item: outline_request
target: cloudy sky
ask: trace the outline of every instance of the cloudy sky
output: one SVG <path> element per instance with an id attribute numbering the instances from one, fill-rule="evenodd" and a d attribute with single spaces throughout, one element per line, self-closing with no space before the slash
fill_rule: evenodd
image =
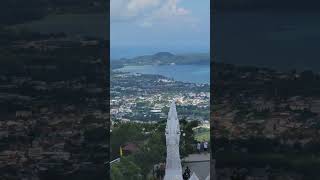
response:
<path id="1" fill-rule="evenodd" d="M 111 55 L 113 58 L 128 57 L 140 55 L 150 54 L 162 51 L 168 51 L 174 53 L 200 52 L 198 53 L 208 52 L 210 47 L 210 0 L 126 0 L 111 0 Z"/>

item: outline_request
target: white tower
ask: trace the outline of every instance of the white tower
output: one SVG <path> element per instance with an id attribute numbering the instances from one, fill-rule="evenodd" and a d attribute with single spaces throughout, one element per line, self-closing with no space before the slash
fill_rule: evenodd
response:
<path id="1" fill-rule="evenodd" d="M 168 116 L 165 135 L 166 135 L 166 143 L 167 151 L 166 164 L 166 168 L 164 180 L 182 180 L 182 169 L 180 155 L 179 149 L 180 137 L 180 128 L 179 121 L 177 115 L 175 102 L 172 102 L 168 115 Z"/>

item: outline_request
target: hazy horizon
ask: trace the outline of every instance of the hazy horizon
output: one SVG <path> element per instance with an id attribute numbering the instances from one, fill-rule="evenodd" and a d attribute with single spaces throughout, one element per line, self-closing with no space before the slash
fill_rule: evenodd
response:
<path id="1" fill-rule="evenodd" d="M 193 1 L 181 0 L 168 0 L 160 1 L 156 0 L 140 1 L 115 0 L 111 2 L 110 46 L 111 58 L 128 58 L 141 55 L 152 54 L 159 52 L 170 52 L 175 54 L 188 53 L 209 52 L 210 46 L 210 0 L 203 0 L 201 3 Z"/>

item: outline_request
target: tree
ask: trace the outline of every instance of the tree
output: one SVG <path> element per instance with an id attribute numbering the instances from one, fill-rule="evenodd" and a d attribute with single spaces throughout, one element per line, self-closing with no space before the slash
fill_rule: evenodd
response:
<path id="1" fill-rule="evenodd" d="M 166 150 L 164 133 L 161 131 L 156 131 L 148 140 L 145 146 L 138 152 L 134 155 L 135 162 L 137 163 L 142 170 L 144 176 L 146 177 L 147 175 L 150 171 L 154 164 L 165 161 L 165 154 Z"/>
<path id="2" fill-rule="evenodd" d="M 120 124 L 113 128 L 111 135 L 110 133 L 111 138 L 110 136 L 111 158 L 114 159 L 118 157 L 119 157 L 119 150 L 120 146 L 121 146 L 128 142 L 139 141 L 143 140 L 145 138 L 143 133 L 141 125 L 133 123 L 126 123 L 124 124 Z"/>
<path id="3" fill-rule="evenodd" d="M 194 121 L 188 122 L 184 120 L 180 121 L 181 129 L 185 135 L 186 136 L 181 136 L 181 144 L 184 144 L 182 145 L 180 150 L 183 157 L 194 152 L 195 148 L 194 147 L 195 141 L 195 137 L 193 129 L 194 128 L 198 126 L 199 126 L 199 121 Z"/>
<path id="4" fill-rule="evenodd" d="M 142 180 L 141 173 L 141 169 L 132 161 L 132 157 L 122 157 L 119 163 L 111 166 L 111 180 Z"/>

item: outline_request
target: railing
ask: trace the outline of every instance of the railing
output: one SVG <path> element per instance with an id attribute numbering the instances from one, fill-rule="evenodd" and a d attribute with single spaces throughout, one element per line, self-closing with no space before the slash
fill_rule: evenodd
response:
<path id="1" fill-rule="evenodd" d="M 111 165 L 115 163 L 119 163 L 120 162 L 120 158 L 117 158 L 117 159 L 110 161 L 109 164 Z"/>

